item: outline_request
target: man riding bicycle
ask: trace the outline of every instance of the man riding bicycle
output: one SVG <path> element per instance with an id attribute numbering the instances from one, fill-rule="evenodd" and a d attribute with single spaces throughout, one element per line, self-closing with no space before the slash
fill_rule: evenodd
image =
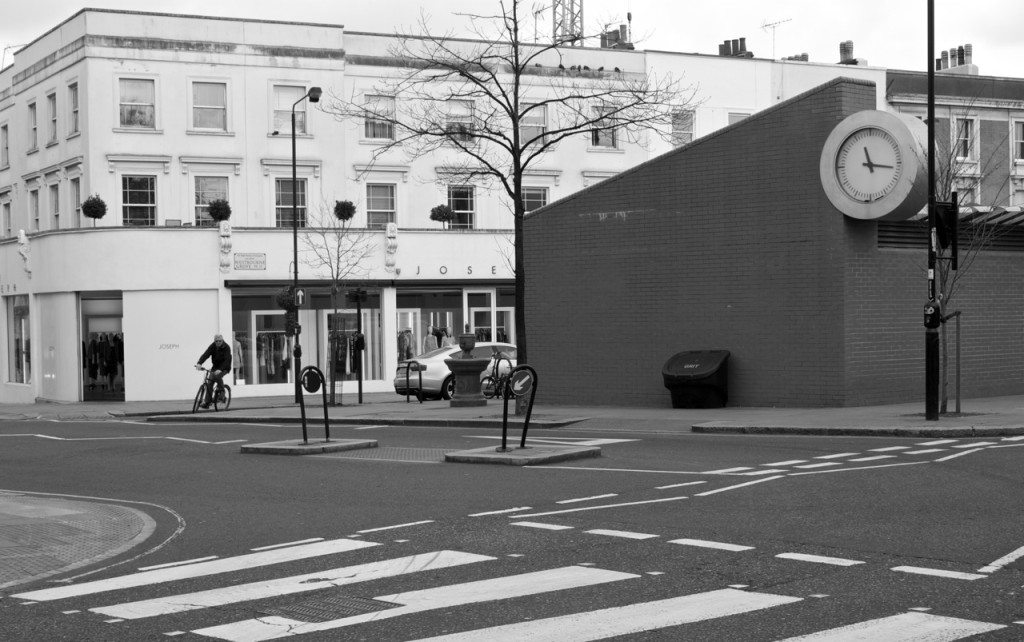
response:
<path id="1" fill-rule="evenodd" d="M 207 358 L 211 358 L 211 370 L 210 374 L 211 384 L 206 387 L 206 395 L 201 407 L 208 408 L 212 404 L 214 387 L 219 391 L 223 389 L 223 376 L 230 371 L 232 360 L 232 349 L 224 340 L 222 334 L 216 334 L 213 341 L 199 359 L 196 365 L 196 369 L 202 369 L 202 364 Z"/>

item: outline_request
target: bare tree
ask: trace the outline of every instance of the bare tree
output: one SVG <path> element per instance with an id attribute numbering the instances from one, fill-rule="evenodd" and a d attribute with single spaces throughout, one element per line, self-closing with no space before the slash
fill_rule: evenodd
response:
<path id="1" fill-rule="evenodd" d="M 523 221 L 524 215 L 523 180 L 526 173 L 565 140 L 586 135 L 596 140 L 613 137 L 643 146 L 652 134 L 668 139 L 674 112 L 692 104 L 695 87 L 683 87 L 673 78 L 602 68 L 595 70 L 566 57 L 582 53 L 561 48 L 578 40 L 579 36 L 543 43 L 530 42 L 533 8 L 524 0 L 500 0 L 494 15 L 463 14 L 476 40 L 456 39 L 449 33 L 437 36 L 421 17 L 418 35 L 399 33 L 389 54 L 399 65 L 392 76 L 381 79 L 373 90 L 374 95 L 393 97 L 393 101 L 367 100 L 356 94 L 346 97 L 335 96 L 323 109 L 341 120 L 352 119 L 383 127 L 390 139 L 374 150 L 373 162 L 391 153 L 403 153 L 415 158 L 441 152 L 455 152 L 456 161 L 445 170 L 464 184 L 498 185 L 509 201 L 514 223 L 515 322 L 519 363 L 527 363 L 527 338 L 524 304 L 525 275 Z"/>
<path id="2" fill-rule="evenodd" d="M 333 310 L 332 322 L 329 328 L 329 353 L 327 366 L 330 376 L 331 404 L 335 403 L 335 378 L 334 357 L 338 348 L 338 342 L 344 340 L 342 328 L 338 326 L 340 319 L 338 304 L 338 296 L 342 291 L 345 281 L 365 276 L 369 270 L 365 263 L 376 251 L 375 235 L 365 228 L 352 228 L 352 221 L 355 209 L 351 202 L 340 201 L 331 206 L 324 202 L 312 212 L 308 226 L 304 228 L 300 237 L 303 245 L 302 261 L 331 281 L 330 297 Z"/>

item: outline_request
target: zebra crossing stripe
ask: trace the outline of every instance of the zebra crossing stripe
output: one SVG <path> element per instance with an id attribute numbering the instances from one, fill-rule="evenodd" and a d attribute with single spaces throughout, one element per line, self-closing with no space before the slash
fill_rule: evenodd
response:
<path id="1" fill-rule="evenodd" d="M 325 622 L 309 623 L 278 616 L 267 616 L 194 630 L 191 632 L 204 636 L 240 642 L 254 642 L 321 631 L 328 631 L 366 622 L 374 622 L 403 615 L 488 601 L 501 600 L 606 583 L 642 577 L 636 574 L 579 566 L 571 566 L 548 570 L 381 596 L 374 599 L 403 605 L 392 609 L 362 614 Z"/>
<path id="2" fill-rule="evenodd" d="M 348 539 L 339 539 L 306 545 L 253 553 L 183 566 L 156 569 L 123 576 L 21 593 L 11 596 L 21 599 L 41 601 L 47 601 L 117 590 L 223 573 L 256 567 L 345 552 L 380 545 L 373 542 Z"/>
<path id="3" fill-rule="evenodd" d="M 856 623 L 803 636 L 788 638 L 780 642 L 806 642 L 862 640 L 884 640 L 888 642 L 948 642 L 1004 628 L 1006 625 L 940 616 L 918 612 L 909 612 L 903 614 Z"/>
<path id="4" fill-rule="evenodd" d="M 432 638 L 433 642 L 467 642 L 471 640 L 487 640 L 491 642 L 518 642 L 525 639 L 534 642 L 559 642 L 596 640 L 648 631 L 734 615 L 799 602 L 802 598 L 729 589 L 713 591 L 661 600 L 506 625 Z"/>
<path id="5" fill-rule="evenodd" d="M 93 612 L 125 619 L 137 619 L 268 598 L 351 584 L 423 571 L 457 566 L 497 559 L 489 556 L 445 550 L 435 552 L 333 569 L 295 576 L 215 589 L 89 609 Z"/>

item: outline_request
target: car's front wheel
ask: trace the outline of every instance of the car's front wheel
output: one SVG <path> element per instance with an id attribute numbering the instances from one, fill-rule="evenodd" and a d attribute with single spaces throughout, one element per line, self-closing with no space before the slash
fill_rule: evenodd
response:
<path id="1" fill-rule="evenodd" d="M 449 375 L 444 381 L 441 388 L 441 395 L 443 400 L 450 400 L 453 398 L 455 390 L 455 381 L 453 375 Z"/>

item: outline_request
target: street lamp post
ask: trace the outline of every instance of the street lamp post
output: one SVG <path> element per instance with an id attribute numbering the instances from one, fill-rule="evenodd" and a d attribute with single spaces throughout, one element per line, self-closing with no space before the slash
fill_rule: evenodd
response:
<path id="1" fill-rule="evenodd" d="M 322 92 L 321 88 L 313 86 L 302 97 L 293 103 L 291 110 L 292 189 L 292 217 L 293 239 L 293 296 L 297 296 L 298 288 L 298 220 L 297 195 L 296 142 L 296 120 L 295 107 L 304 100 L 308 98 L 310 103 L 318 103 Z M 295 339 L 293 354 L 293 375 L 295 386 L 295 403 L 301 402 L 301 385 L 299 379 L 301 360 L 301 351 L 300 342 L 301 326 L 298 322 L 298 311 L 296 308 Z M 304 118 L 304 129 L 309 119 Z"/>

